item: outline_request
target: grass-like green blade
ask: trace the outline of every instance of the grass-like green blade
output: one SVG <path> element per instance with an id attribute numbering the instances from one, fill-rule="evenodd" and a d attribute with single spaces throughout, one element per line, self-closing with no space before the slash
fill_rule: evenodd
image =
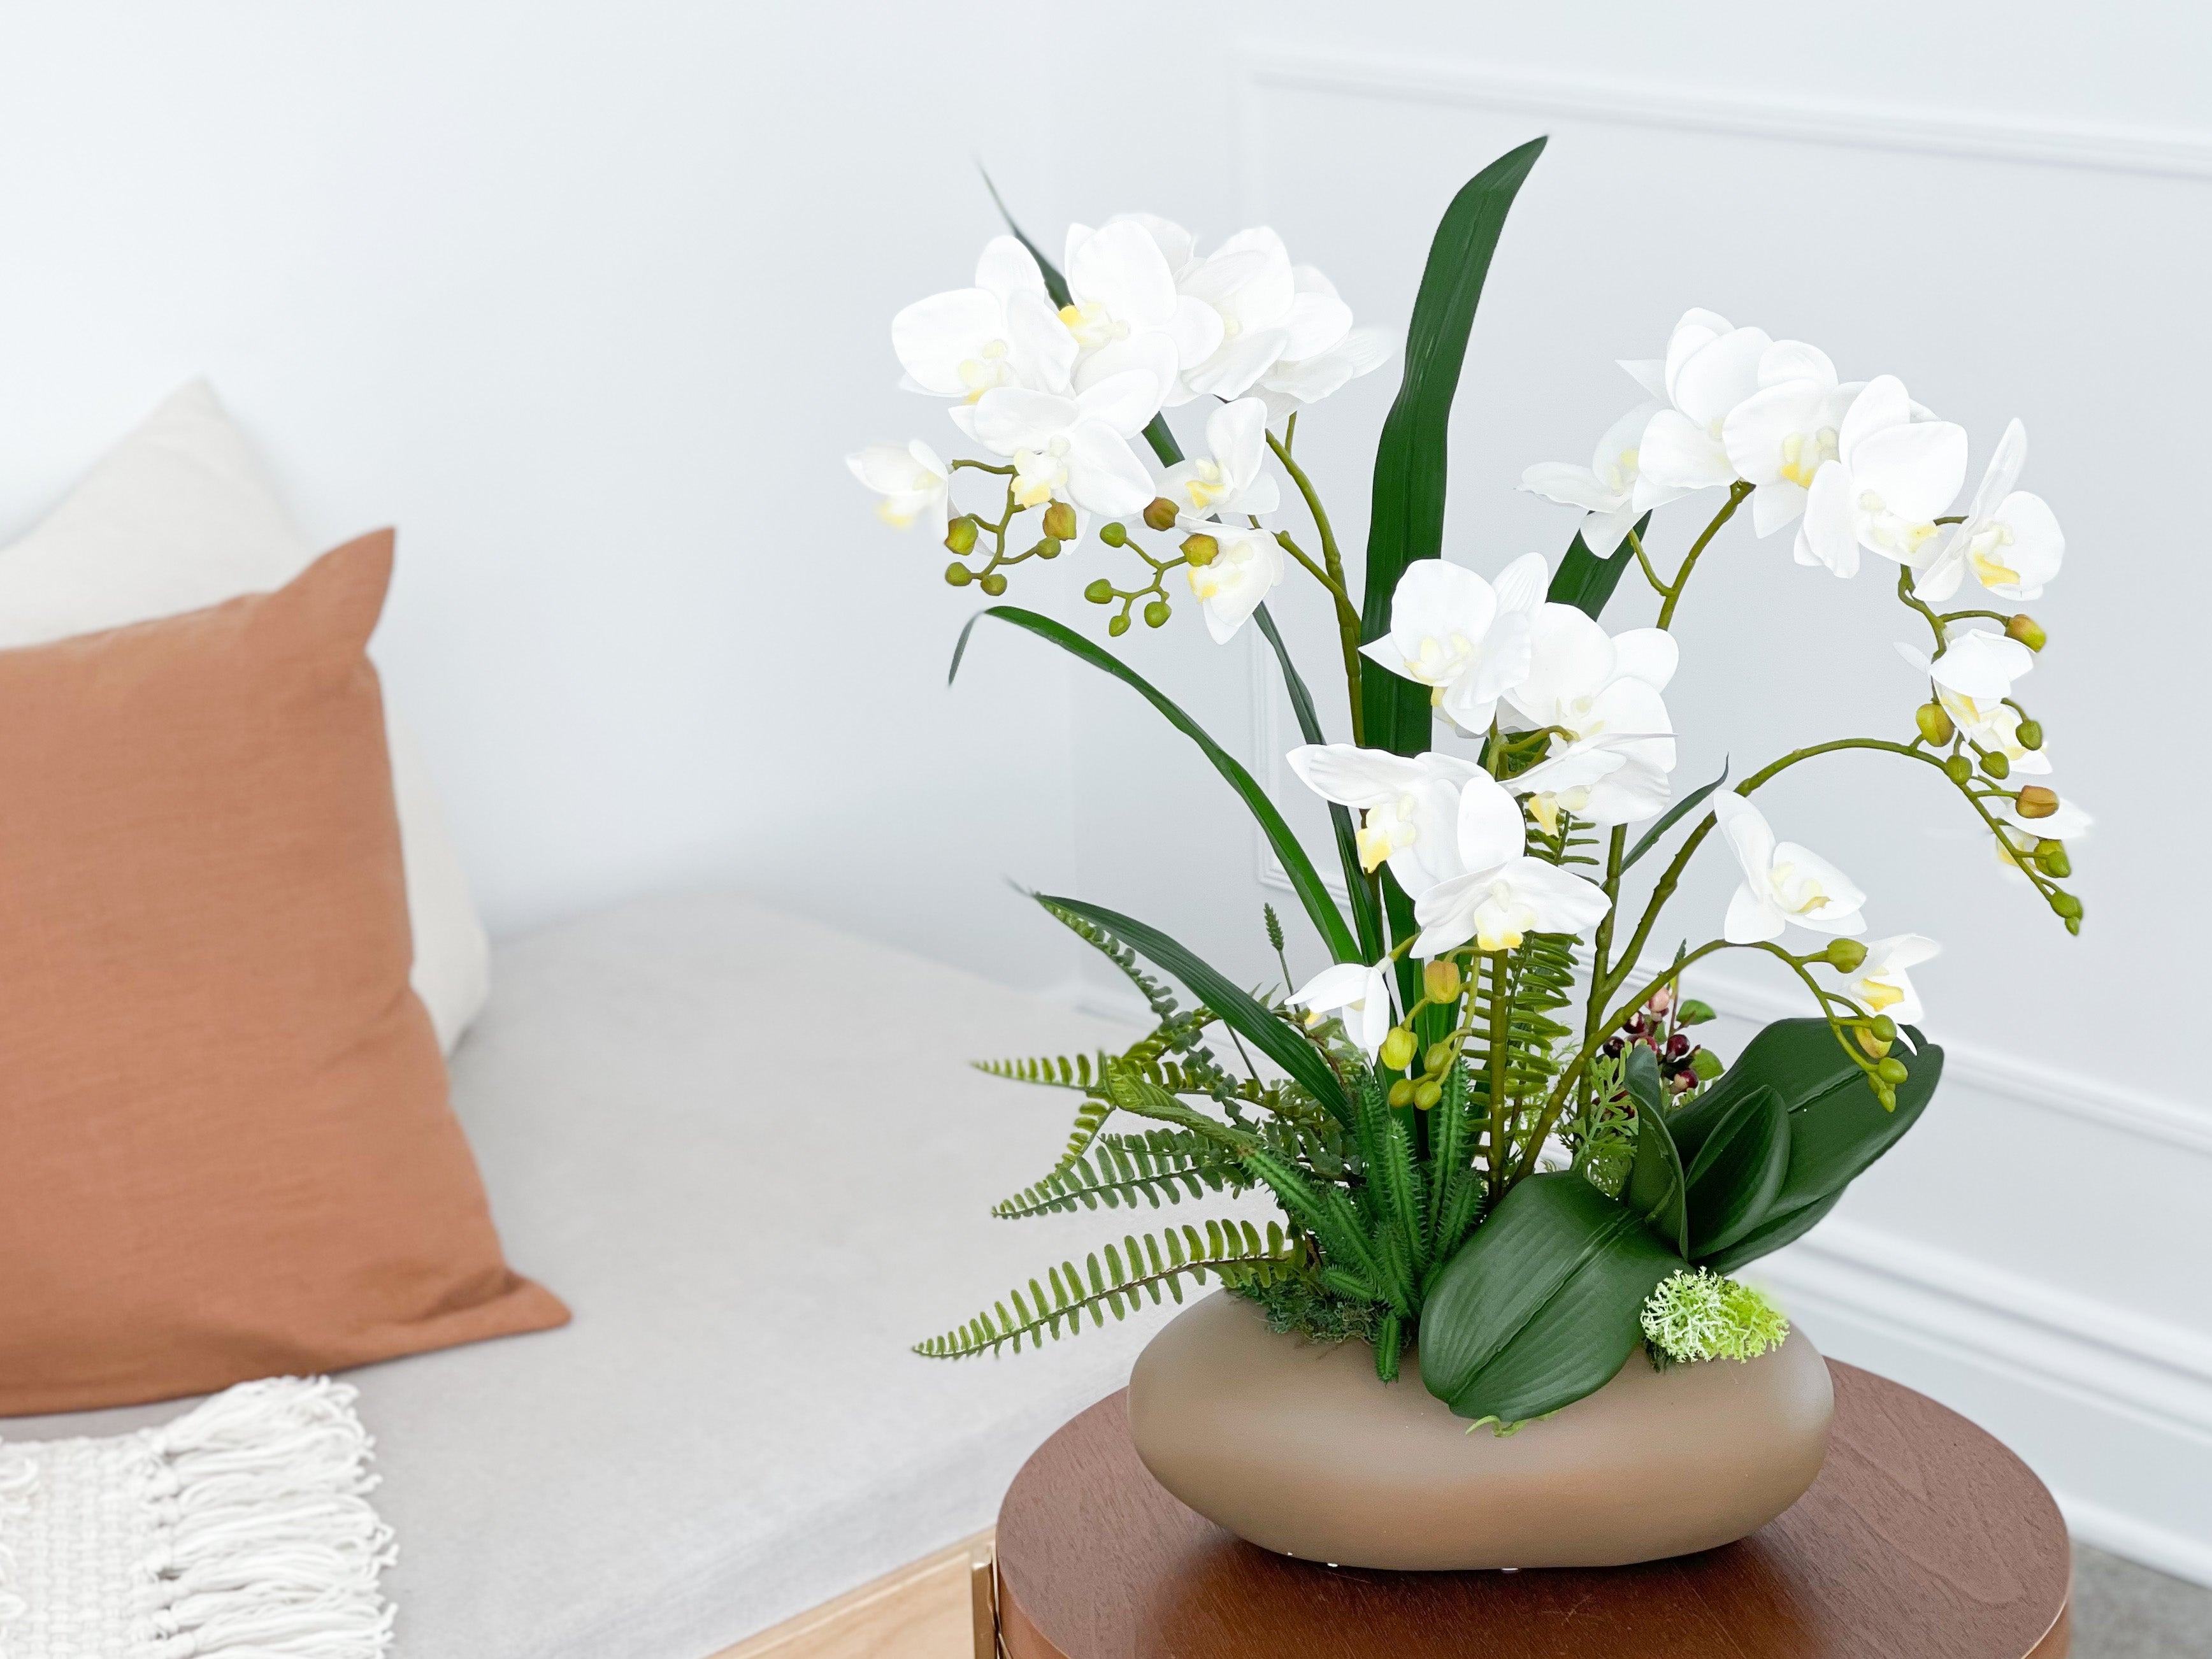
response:
<path id="1" fill-rule="evenodd" d="M 947 684 L 956 677 L 973 627 L 983 617 L 995 617 L 1035 634 L 1132 687 L 1198 746 L 1245 801 L 1283 864 L 1296 892 L 1336 962 L 1365 961 L 1358 942 L 1327 890 L 1312 862 L 1258 781 L 1175 702 L 1111 653 L 1054 620 L 1018 607 L 999 605 L 981 611 L 963 628 L 952 659 Z"/>
<path id="2" fill-rule="evenodd" d="M 1623 1200 L 1679 1255 L 1687 1257 L 1690 1252 L 1686 1177 L 1682 1160 L 1668 1127 L 1665 1092 L 1652 1051 L 1639 1042 L 1626 1049 L 1625 1083 L 1637 1111 L 1637 1137 L 1634 1159 Z"/>
<path id="3" fill-rule="evenodd" d="M 1626 538 L 1609 558 L 1600 558 L 1590 550 L 1579 530 L 1553 577 L 1546 597 L 1552 602 L 1574 605 L 1595 620 L 1599 617 L 1634 556 Z M 1638 523 L 1633 532 L 1640 543 L 1651 520 L 1648 513 Z"/>
<path id="4" fill-rule="evenodd" d="M 1342 1083 L 1320 1053 L 1260 1002 L 1175 939 L 1145 923 L 1104 908 L 1069 898 L 1039 895 L 1040 901 L 1078 914 L 1103 927 L 1181 981 L 1206 1007 L 1283 1068 L 1336 1116 L 1348 1123 L 1351 1116 Z"/>
<path id="5" fill-rule="evenodd" d="M 1350 808 L 1331 802 L 1329 809 L 1337 848 L 1364 961 L 1376 961 L 1383 949 L 1375 890 L 1366 878 L 1358 857 L 1356 832 Z M 1255 611 L 1255 620 L 1276 656 L 1304 742 L 1319 746 L 1326 742 L 1310 690 L 1297 671 L 1268 609 L 1263 603 Z"/>
<path id="6" fill-rule="evenodd" d="M 1065 307 L 1073 301 L 1063 275 L 1040 247 L 1027 235 L 1012 216 L 989 176 L 979 165 L 979 172 L 1011 234 L 1024 246 L 1036 261 L 1043 276 L 1047 290 L 1055 306 Z M 1161 414 L 1157 414 L 1143 433 L 1164 465 L 1172 466 L 1185 459 Z"/>
<path id="7" fill-rule="evenodd" d="M 1671 807 L 1635 844 L 1625 859 L 1621 867 L 1625 871 L 1643 857 L 1663 836 L 1688 813 L 1699 805 L 1725 782 L 1729 775 L 1729 760 L 1724 757 L 1723 771 L 1714 780 L 1694 791 Z"/>
<path id="8" fill-rule="evenodd" d="M 1386 421 L 1376 454 L 1362 616 L 1362 641 L 1371 641 L 1388 632 L 1394 588 L 1408 562 L 1440 555 L 1445 501 L 1448 425 L 1475 310 L 1507 212 L 1547 140 L 1539 137 L 1498 159 L 1463 186 L 1444 213 L 1432 243 L 1408 329 L 1401 391 Z M 1385 672 L 1362 675 L 1364 741 L 1370 745 L 1411 756 L 1429 747 L 1431 718 L 1430 690 Z"/>

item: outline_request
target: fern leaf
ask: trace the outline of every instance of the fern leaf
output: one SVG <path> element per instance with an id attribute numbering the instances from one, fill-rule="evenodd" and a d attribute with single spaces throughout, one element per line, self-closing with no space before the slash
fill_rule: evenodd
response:
<path id="1" fill-rule="evenodd" d="M 1068 1165 L 994 1206 L 992 1213 L 1000 1218 L 1016 1219 L 1084 1208 L 1134 1206 L 1141 1200 L 1155 1208 L 1212 1192 L 1246 1190 L 1255 1182 L 1241 1162 L 1205 1137 L 1187 1130 L 1158 1129 L 1139 1133 L 1103 1136 Z"/>

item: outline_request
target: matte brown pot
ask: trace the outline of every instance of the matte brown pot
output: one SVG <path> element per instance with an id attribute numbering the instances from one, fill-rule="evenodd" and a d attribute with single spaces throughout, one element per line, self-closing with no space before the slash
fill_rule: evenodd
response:
<path id="1" fill-rule="evenodd" d="M 1827 1365 L 1801 1332 L 1761 1358 L 1654 1369 L 1639 1348 L 1610 1383 L 1553 1415 L 1501 1437 L 1456 1417 L 1419 1383 L 1417 1355 L 1407 1350 L 1400 1382 L 1381 1383 L 1366 1344 L 1324 1345 L 1271 1332 L 1253 1304 L 1218 1291 L 1184 1310 L 1147 1346 L 1133 1368 L 1127 1403 L 1135 1449 L 1156 1480 L 1188 1506 L 1252 1543 L 1279 1553 L 1336 1565 L 1397 1570 L 1617 1565 L 1703 1551 L 1745 1537 L 1789 1507 L 1813 1484 L 1825 1456 L 1833 1402 Z"/>

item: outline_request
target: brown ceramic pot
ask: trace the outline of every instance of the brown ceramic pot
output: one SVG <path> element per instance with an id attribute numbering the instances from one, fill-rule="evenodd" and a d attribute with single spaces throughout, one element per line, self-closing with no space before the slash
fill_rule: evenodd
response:
<path id="1" fill-rule="evenodd" d="M 1324 1345 L 1270 1332 L 1253 1304 L 1218 1291 L 1184 1310 L 1144 1349 L 1133 1372 L 1127 1405 L 1136 1450 L 1156 1479 L 1185 1504 L 1250 1542 L 1279 1553 L 1337 1565 L 1401 1571 L 1617 1565 L 1702 1551 L 1744 1537 L 1781 1513 L 1811 1486 L 1824 1460 L 1833 1401 L 1826 1364 L 1801 1332 L 1753 1362 L 1717 1361 L 1656 1370 L 1639 1348 L 1608 1384 L 1555 1414 L 1504 1436 L 1470 1426 L 1424 1389 L 1410 1349 L 1399 1382 L 1381 1383 L 1366 1344 Z"/>

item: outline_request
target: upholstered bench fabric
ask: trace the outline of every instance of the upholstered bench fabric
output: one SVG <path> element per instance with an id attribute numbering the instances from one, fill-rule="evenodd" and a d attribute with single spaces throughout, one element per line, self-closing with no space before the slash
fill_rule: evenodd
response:
<path id="1" fill-rule="evenodd" d="M 1121 1384 L 1158 1311 L 1019 1356 L 949 1364 L 912 1358 L 908 1343 L 952 1326 L 1044 1267 L 1134 1229 L 1230 1211 L 1224 1200 L 1000 1223 L 987 1209 L 1048 1168 L 1062 1144 L 1075 1097 L 982 1077 L 969 1059 L 1123 1044 L 1131 1035 L 1103 1021 L 724 894 L 636 902 L 520 939 L 499 951 L 491 1007 L 453 1059 L 455 1103 L 476 1149 L 508 1249 L 569 1299 L 572 1326 L 353 1370 L 385 1481 L 373 1499 L 398 1531 L 398 1659 L 696 1659 L 987 1525 L 1018 1465 L 1066 1417 Z M 171 1405 L 0 1422 L 0 1437 L 109 1433 L 176 1415 Z"/>

